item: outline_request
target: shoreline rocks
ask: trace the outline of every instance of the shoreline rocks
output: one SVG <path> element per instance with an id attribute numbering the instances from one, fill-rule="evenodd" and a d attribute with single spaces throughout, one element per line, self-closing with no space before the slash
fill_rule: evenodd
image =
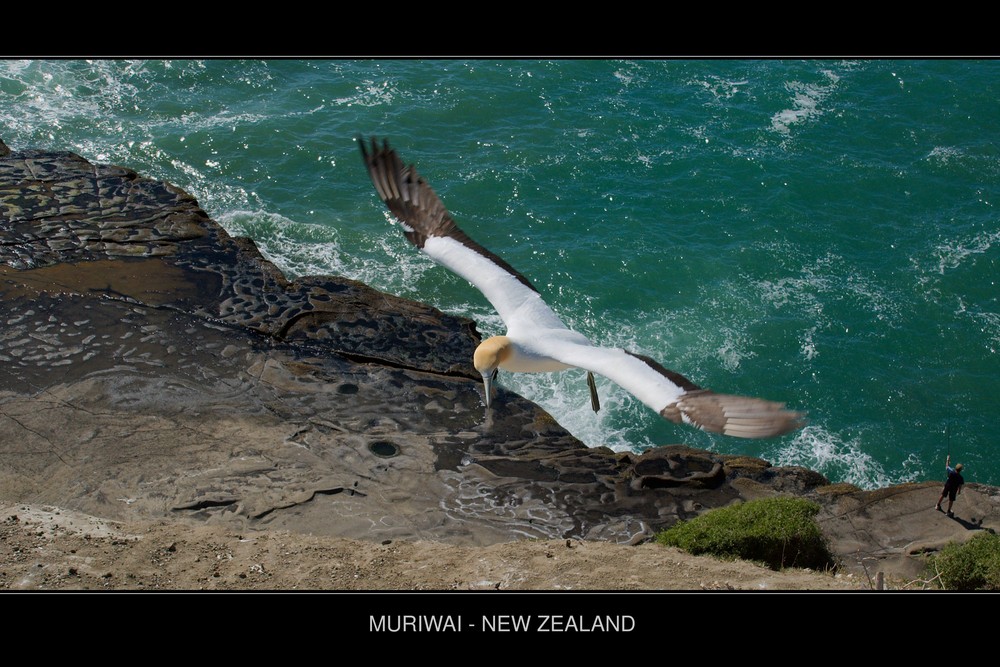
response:
<path id="1" fill-rule="evenodd" d="M 822 522 L 839 555 L 861 563 L 934 545 L 949 536 L 1000 526 L 1000 496 L 995 488 L 970 485 L 960 502 L 981 517 L 965 527 L 936 513 L 921 520 L 921 537 L 903 537 L 914 528 L 893 514 L 913 496 L 913 511 L 933 504 L 940 485 L 903 485 L 890 494 L 846 488 L 804 468 L 775 467 L 754 457 L 724 456 L 675 444 L 636 455 L 583 446 L 537 405 L 504 390 L 486 413 L 471 358 L 479 337 L 475 323 L 340 277 L 316 276 L 289 281 L 247 239 L 230 237 L 186 192 L 122 167 L 93 164 L 72 153 L 9 150 L 0 140 L 0 456 L 0 501 L 54 504 L 112 521 L 137 517 L 371 539 L 430 539 L 464 545 L 484 545 L 527 537 L 597 539 L 626 544 L 641 542 L 662 528 L 717 506 L 777 493 L 807 496 L 823 504 Z"/>

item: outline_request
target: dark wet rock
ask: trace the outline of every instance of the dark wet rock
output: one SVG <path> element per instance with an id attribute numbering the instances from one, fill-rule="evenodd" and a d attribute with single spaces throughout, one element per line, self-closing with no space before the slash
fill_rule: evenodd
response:
<path id="1" fill-rule="evenodd" d="M 726 481 L 723 462 L 716 457 L 707 456 L 705 452 L 674 446 L 650 450 L 634 462 L 631 469 L 632 475 L 631 488 L 638 490 L 650 488 L 666 488 L 680 486 L 690 486 L 695 488 L 714 489 L 718 488 Z"/>
<path id="2" fill-rule="evenodd" d="M 474 323 L 340 277 L 320 276 L 288 281 L 249 239 L 231 238 L 186 192 L 120 167 L 92 164 L 75 154 L 8 150 L 0 141 L 0 500 L 44 502 L 118 520 L 131 516 L 160 517 L 385 540 L 423 538 L 477 545 L 525 537 L 597 538 L 635 544 L 655 531 L 712 508 L 778 493 L 809 496 L 824 505 L 823 524 L 838 553 L 863 567 L 940 542 L 955 533 L 1000 526 L 997 494 L 970 485 L 958 504 L 978 514 L 967 526 L 931 511 L 939 486 L 896 487 L 882 495 L 836 484 L 804 468 L 777 467 L 755 457 L 720 455 L 679 445 L 656 448 L 639 455 L 583 446 L 535 404 L 502 389 L 487 413 L 471 358 L 479 338 Z M 915 538 L 911 524 L 932 537 Z"/>

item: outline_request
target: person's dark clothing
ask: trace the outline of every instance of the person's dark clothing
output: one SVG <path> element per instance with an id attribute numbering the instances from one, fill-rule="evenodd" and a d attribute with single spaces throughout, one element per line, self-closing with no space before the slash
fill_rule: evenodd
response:
<path id="1" fill-rule="evenodd" d="M 964 483 L 964 479 L 961 474 L 949 466 L 946 469 L 948 474 L 948 478 L 944 486 L 943 495 L 947 494 L 949 500 L 954 501 L 959 489 Z"/>

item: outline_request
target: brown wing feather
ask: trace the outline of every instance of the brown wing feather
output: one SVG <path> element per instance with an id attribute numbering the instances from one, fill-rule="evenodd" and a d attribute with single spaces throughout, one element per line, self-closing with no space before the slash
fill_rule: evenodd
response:
<path id="1" fill-rule="evenodd" d="M 707 431 L 722 433 L 727 435 L 748 438 L 762 438 L 778 436 L 802 427 L 805 423 L 803 413 L 787 410 L 784 404 L 755 398 L 714 393 L 707 389 L 683 394 L 676 402 L 662 410 L 661 415 L 678 423 L 686 420 Z"/>
<path id="2" fill-rule="evenodd" d="M 371 138 L 370 151 L 366 148 L 364 139 L 359 136 L 358 140 L 363 157 L 376 190 L 394 216 L 405 225 L 404 232 L 407 239 L 418 248 L 422 248 L 428 237 L 450 237 L 491 260 L 533 291 L 538 291 L 527 279 L 502 259 L 474 241 L 458 227 L 432 188 L 416 171 L 413 165 L 405 166 L 394 149 L 390 148 L 386 139 L 380 147 L 375 138 Z"/>
<path id="3" fill-rule="evenodd" d="M 630 355 L 639 359 L 686 391 L 677 400 L 664 408 L 659 414 L 676 423 L 687 421 L 704 430 L 745 438 L 762 438 L 778 436 L 795 430 L 805 425 L 804 413 L 787 410 L 785 404 L 757 398 L 723 394 L 703 389 L 679 373 L 667 369 L 651 358 L 625 351 Z"/>

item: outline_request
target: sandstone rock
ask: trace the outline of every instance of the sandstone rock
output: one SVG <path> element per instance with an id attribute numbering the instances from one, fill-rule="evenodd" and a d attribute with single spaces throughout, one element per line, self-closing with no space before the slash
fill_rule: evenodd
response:
<path id="1" fill-rule="evenodd" d="M 0 144 L 0 502 L 13 503 L 28 499 L 116 521 L 137 516 L 387 540 L 432 539 L 464 544 L 484 544 L 520 538 L 589 538 L 636 544 L 660 529 L 714 507 L 777 493 L 812 496 L 824 505 L 823 524 L 837 552 L 862 569 L 895 554 L 912 561 L 921 544 L 1000 524 L 995 492 L 970 485 L 959 504 L 980 517 L 964 526 L 931 511 L 939 485 L 893 487 L 882 495 L 834 485 L 813 470 L 775 467 L 752 456 L 724 456 L 675 444 L 634 455 L 583 446 L 537 406 L 505 390 L 486 412 L 471 358 L 479 336 L 474 323 L 339 277 L 319 276 L 289 281 L 246 239 L 232 238 L 182 190 L 121 167 L 93 164 L 72 153 L 10 150 Z"/>

